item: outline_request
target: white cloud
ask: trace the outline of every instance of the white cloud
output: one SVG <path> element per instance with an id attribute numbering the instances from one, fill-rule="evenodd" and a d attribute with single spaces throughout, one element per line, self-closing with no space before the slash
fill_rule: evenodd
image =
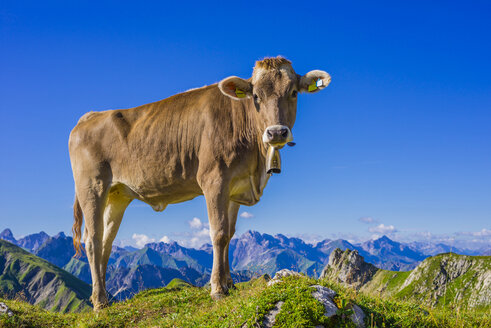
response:
<path id="1" fill-rule="evenodd" d="M 177 241 L 181 246 L 188 247 L 197 248 L 206 243 L 211 243 L 209 225 L 207 222 L 203 222 L 200 218 L 194 217 L 192 220 L 188 221 L 189 226 L 192 231 L 177 233 L 173 234 L 173 239 Z"/>
<path id="2" fill-rule="evenodd" d="M 312 233 L 299 233 L 301 234 L 296 234 L 289 236 L 291 235 L 287 234 L 288 237 L 293 237 L 302 239 L 305 243 L 311 244 L 314 245 L 321 241 L 325 240 L 326 239 L 325 237 L 318 234 Z"/>
<path id="3" fill-rule="evenodd" d="M 487 236 L 491 236 L 491 230 L 483 228 L 481 231 L 475 233 L 474 236 L 480 236 L 484 237 Z"/>
<path id="4" fill-rule="evenodd" d="M 484 228 L 482 230 L 474 232 L 461 232 L 455 233 L 458 235 L 467 236 L 482 237 L 486 237 L 491 236 L 491 230 Z"/>
<path id="5" fill-rule="evenodd" d="M 241 213 L 240 216 L 242 218 L 249 219 L 254 217 L 254 215 L 252 213 L 245 211 Z"/>
<path id="6" fill-rule="evenodd" d="M 165 235 L 158 241 L 166 243 L 170 243 L 172 240 L 167 236 Z"/>
<path id="7" fill-rule="evenodd" d="M 197 217 L 195 217 L 190 221 L 188 221 L 189 225 L 191 228 L 192 229 L 201 229 L 204 225 L 202 221 Z"/>
<path id="8" fill-rule="evenodd" d="M 209 228 L 203 227 L 202 229 L 196 230 L 198 229 L 193 229 L 193 231 L 187 233 L 181 234 L 181 238 L 177 240 L 179 244 L 185 247 L 197 248 L 206 243 L 211 243 L 210 232 Z"/>
<path id="9" fill-rule="evenodd" d="M 413 234 L 421 238 L 423 238 L 429 240 L 434 238 L 435 237 L 431 232 L 427 231 L 420 231 Z"/>
<path id="10" fill-rule="evenodd" d="M 382 223 L 381 224 L 375 227 L 371 227 L 367 230 L 372 233 L 383 234 L 389 234 L 393 233 L 397 231 L 395 227 L 392 225 L 387 225 L 387 226 Z"/>
<path id="11" fill-rule="evenodd" d="M 134 241 L 137 247 L 141 248 L 145 246 L 148 243 L 156 242 L 154 238 L 151 238 L 144 234 L 139 234 L 135 233 L 131 236 Z"/>
<path id="12" fill-rule="evenodd" d="M 359 218 L 359 221 L 367 224 L 376 223 L 377 223 L 377 220 L 373 219 L 375 218 L 369 217 L 363 217 Z"/>
<path id="13" fill-rule="evenodd" d="M 210 232 L 211 231 L 207 228 L 204 228 L 200 230 L 196 232 L 195 231 L 195 235 L 199 237 L 208 236 L 209 236 Z"/>

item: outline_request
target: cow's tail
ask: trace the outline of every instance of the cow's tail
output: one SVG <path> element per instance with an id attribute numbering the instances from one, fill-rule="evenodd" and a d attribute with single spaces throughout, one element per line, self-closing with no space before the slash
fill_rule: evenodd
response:
<path id="1" fill-rule="evenodd" d="M 83 213 L 78 199 L 76 195 L 75 194 L 75 199 L 73 208 L 74 212 L 74 223 L 72 227 L 73 239 L 73 244 L 76 251 L 75 257 L 79 257 L 82 256 L 83 249 L 81 241 L 81 231 L 83 220 Z"/>

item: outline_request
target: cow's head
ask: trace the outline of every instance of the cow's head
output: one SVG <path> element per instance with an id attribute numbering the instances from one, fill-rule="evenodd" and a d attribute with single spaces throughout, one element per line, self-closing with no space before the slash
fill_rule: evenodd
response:
<path id="1" fill-rule="evenodd" d="M 252 98 L 258 117 L 258 121 L 263 134 L 263 142 L 276 148 L 280 148 L 294 139 L 291 131 L 296 118 L 297 94 L 300 92 L 315 93 L 327 87 L 331 80 L 330 75 L 324 71 L 316 70 L 311 71 L 303 76 L 296 74 L 291 66 L 291 62 L 279 56 L 275 58 L 267 58 L 256 62 L 252 78 L 246 80 L 233 76 L 224 79 L 218 85 L 221 92 L 235 100 L 242 101 Z"/>

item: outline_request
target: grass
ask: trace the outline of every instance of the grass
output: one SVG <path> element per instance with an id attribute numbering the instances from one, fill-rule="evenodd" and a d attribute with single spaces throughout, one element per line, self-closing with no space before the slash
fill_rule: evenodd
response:
<path id="1" fill-rule="evenodd" d="M 304 277 L 288 277 L 282 282 L 268 287 L 264 278 L 260 278 L 244 283 L 237 284 L 237 289 L 231 291 L 230 296 L 218 301 L 212 301 L 209 295 L 209 289 L 194 287 L 176 279 L 170 282 L 167 287 L 149 290 L 140 293 L 128 301 L 116 303 L 96 314 L 91 313 L 65 314 L 47 311 L 20 301 L 4 300 L 16 315 L 11 318 L 0 316 L 0 327 L 78 327 L 82 328 L 101 327 L 249 327 L 259 327 L 268 311 L 272 309 L 279 300 L 285 302 L 276 318 L 276 327 L 314 327 L 319 324 L 328 327 L 352 327 L 351 323 L 341 315 L 349 312 L 350 304 L 357 303 L 366 313 L 366 327 L 446 327 L 452 328 L 463 327 L 491 327 L 491 317 L 486 312 L 472 311 L 455 311 L 449 308 L 441 309 L 429 309 L 413 303 L 388 300 L 360 293 L 327 281 Z M 312 289 L 310 285 L 319 284 L 337 290 L 336 302 L 340 308 L 338 315 L 329 320 L 323 316 L 324 307 L 311 296 Z"/>

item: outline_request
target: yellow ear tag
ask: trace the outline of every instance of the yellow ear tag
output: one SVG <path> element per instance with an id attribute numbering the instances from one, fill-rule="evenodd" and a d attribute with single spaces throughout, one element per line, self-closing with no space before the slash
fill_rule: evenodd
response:
<path id="1" fill-rule="evenodd" d="M 236 87 L 235 92 L 236 96 L 239 98 L 244 98 L 246 97 L 245 93 L 241 90 L 237 88 Z"/>
<path id="2" fill-rule="evenodd" d="M 312 81 L 309 85 L 308 88 L 308 92 L 312 92 L 316 90 L 317 88 L 318 90 L 317 84 L 315 80 L 316 79 L 312 79 Z"/>

